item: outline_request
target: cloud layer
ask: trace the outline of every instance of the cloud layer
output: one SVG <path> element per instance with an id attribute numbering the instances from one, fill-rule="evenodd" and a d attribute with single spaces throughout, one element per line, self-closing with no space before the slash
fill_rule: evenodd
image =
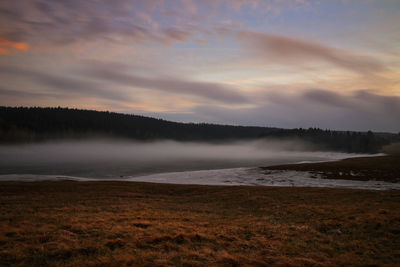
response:
<path id="1" fill-rule="evenodd" d="M 360 90 L 351 94 L 341 94 L 326 90 L 320 89 L 310 89 L 294 94 L 289 94 L 274 92 L 259 97 L 265 99 L 264 103 L 252 108 L 243 108 L 239 109 L 210 106 L 199 106 L 194 108 L 191 116 L 184 114 L 172 114 L 165 116 L 166 118 L 184 121 L 193 120 L 194 116 L 199 121 L 211 121 L 215 123 L 226 123 L 240 125 L 248 125 L 277 126 L 289 128 L 300 128 L 317 127 L 329 129 L 368 131 L 368 130 L 398 132 L 400 130 L 398 122 L 400 121 L 400 97 L 392 96 L 382 96 L 368 90 Z"/>
<path id="2" fill-rule="evenodd" d="M 64 76 L 36 71 L 31 69 L 0 66 L 0 71 L 4 74 L 11 75 L 36 82 L 46 87 L 48 93 L 53 92 L 57 92 L 66 95 L 73 95 L 93 97 L 98 97 L 112 100 L 128 102 L 133 100 L 134 88 L 146 89 L 182 95 L 189 95 L 203 98 L 210 102 L 217 102 L 229 104 L 246 104 L 250 102 L 244 94 L 239 93 L 235 88 L 216 83 L 191 81 L 173 77 L 157 77 L 149 78 L 125 73 L 122 69 L 116 70 L 114 64 L 100 64 L 96 62 L 97 66 L 91 66 L 80 71 L 74 76 Z M 12 90 L 6 89 L 0 90 L 0 93 L 11 95 Z M 128 87 L 128 90 L 116 90 L 116 85 Z M 23 94 L 21 91 L 15 91 L 15 96 Z"/>
<path id="3" fill-rule="evenodd" d="M 0 0 L 0 56 L 0 105 L 65 106 L 147 114 L 178 120 L 286 127 L 315 127 L 362 130 L 400 131 L 399 114 L 400 41 L 398 33 L 400 2 L 388 0 L 321 1 L 313 0 L 124 0 L 68 0 L 64 1 L 42 0 Z"/>
<path id="4" fill-rule="evenodd" d="M 371 57 L 358 55 L 354 53 L 349 52 L 333 48 L 319 43 L 291 38 L 274 34 L 259 33 L 250 31 L 240 31 L 238 35 L 239 40 L 245 44 L 248 51 L 250 53 L 256 57 L 263 58 L 268 61 L 277 62 L 282 64 L 309 63 L 315 61 L 326 62 L 341 68 L 363 73 L 371 73 L 383 71 L 385 68 L 383 64 L 377 60 Z"/>
<path id="5" fill-rule="evenodd" d="M 61 95 L 71 96 L 75 95 L 76 96 L 104 98 L 119 101 L 126 101 L 131 99 L 131 97 L 123 92 L 119 91 L 114 91 L 111 87 L 107 87 L 95 81 L 91 81 L 46 73 L 33 70 L 8 67 L 0 67 L 0 71 L 4 74 L 12 75 L 12 76 L 30 80 L 36 82 L 42 86 L 41 92 L 35 92 L 36 95 L 40 95 L 45 94 L 42 92 L 47 92 L 47 94 L 61 93 Z M 10 95 L 12 90 L 0 89 L 0 93 Z M 15 95 L 25 94 L 20 91 L 15 91 Z M 43 90 L 43 86 L 47 87 L 47 90 Z M 28 97 L 29 92 L 26 93 Z"/>
<path id="6" fill-rule="evenodd" d="M 167 92 L 177 94 L 198 96 L 209 100 L 230 104 L 246 104 L 248 101 L 246 97 L 238 92 L 235 88 L 216 83 L 192 81 L 174 77 L 154 77 L 150 78 L 146 77 L 142 77 L 132 74 L 128 74 L 120 70 L 116 70 L 104 64 L 101 66 L 93 66 L 85 72 L 86 75 L 96 80 L 102 80 L 130 87 L 136 87 Z"/>

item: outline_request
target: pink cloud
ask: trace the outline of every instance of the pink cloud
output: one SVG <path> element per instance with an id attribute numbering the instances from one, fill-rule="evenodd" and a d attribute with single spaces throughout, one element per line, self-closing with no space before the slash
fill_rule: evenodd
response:
<path id="1" fill-rule="evenodd" d="M 351 52 L 338 49 L 316 42 L 305 40 L 301 40 L 273 34 L 262 33 L 250 31 L 240 31 L 237 35 L 238 40 L 245 45 L 245 48 L 250 54 L 259 58 L 264 58 L 275 63 L 291 64 L 300 63 L 306 63 L 316 61 L 326 62 L 337 66 L 343 68 L 362 73 L 372 73 L 381 71 L 385 69 L 382 63 L 372 57 L 361 55 Z"/>

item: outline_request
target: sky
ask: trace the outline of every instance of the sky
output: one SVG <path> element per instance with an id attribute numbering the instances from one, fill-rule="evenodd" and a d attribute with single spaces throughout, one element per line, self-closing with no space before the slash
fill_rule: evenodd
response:
<path id="1" fill-rule="evenodd" d="M 172 0 L 2 0 L 0 6 L 0 106 L 19 106 L 64 107 L 103 110 L 144 115 L 176 121 L 296 128 L 318 127 L 323 129 L 400 132 L 400 0 Z"/>

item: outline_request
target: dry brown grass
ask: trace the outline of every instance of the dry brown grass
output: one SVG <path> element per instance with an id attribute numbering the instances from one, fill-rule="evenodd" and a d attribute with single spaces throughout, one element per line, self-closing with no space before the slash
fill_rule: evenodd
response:
<path id="1" fill-rule="evenodd" d="M 293 164 L 265 167 L 261 169 L 268 170 L 291 170 L 315 172 L 322 175 L 323 178 L 334 179 L 341 179 L 360 180 L 364 181 L 369 180 L 377 180 L 391 182 L 400 182 L 400 156 L 392 155 L 388 156 L 366 157 L 351 158 L 333 162 L 311 163 Z"/>
<path id="2" fill-rule="evenodd" d="M 270 265 L 287 266 L 358 265 L 383 265 L 392 266 L 400 263 L 400 191 L 371 191 L 336 189 L 251 187 L 229 187 L 110 182 L 4 182 L 0 183 L 0 266 L 266 266 Z"/>
<path id="3" fill-rule="evenodd" d="M 400 142 L 396 142 L 398 143 L 393 143 L 389 145 L 385 146 L 382 148 L 382 152 L 387 154 L 392 155 L 400 156 Z"/>

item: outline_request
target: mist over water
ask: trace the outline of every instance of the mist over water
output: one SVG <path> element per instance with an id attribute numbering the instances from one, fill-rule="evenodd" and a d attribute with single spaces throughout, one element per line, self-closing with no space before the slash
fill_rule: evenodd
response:
<path id="1" fill-rule="evenodd" d="M 90 141 L 76 141 L 44 143 L 20 145 L 0 145 L 0 174 L 35 174 L 58 175 L 99 178 L 119 178 L 127 176 L 135 176 L 158 173 L 245 167 L 255 167 L 303 161 L 320 161 L 344 158 L 351 156 L 350 154 L 329 152 L 309 152 L 306 144 L 294 141 L 253 141 L 224 143 L 222 144 L 166 141 L 148 142 L 137 142 L 117 140 L 94 140 Z"/>

